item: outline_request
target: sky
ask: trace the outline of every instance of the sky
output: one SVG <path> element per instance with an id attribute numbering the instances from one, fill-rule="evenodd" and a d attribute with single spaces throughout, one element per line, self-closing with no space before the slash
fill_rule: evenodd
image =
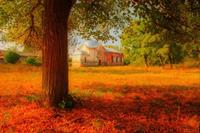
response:
<path id="1" fill-rule="evenodd" d="M 0 41 L 0 50 L 6 50 L 10 49 L 15 50 L 19 52 L 22 52 L 24 50 L 24 46 L 16 43 L 14 42 L 6 42 Z"/>
<path id="2" fill-rule="evenodd" d="M 24 50 L 24 46 L 16 43 L 17 42 L 12 42 L 4 41 L 2 40 L 2 36 L 3 36 L 1 32 L 0 34 L 0 50 L 3 50 L 14 49 L 20 52 L 22 52 Z M 98 41 L 98 42 L 104 45 L 120 45 L 120 42 L 119 35 L 115 35 L 116 41 L 111 40 L 104 42 L 96 40 Z M 84 43 L 85 42 L 89 41 L 89 40 L 81 38 L 82 37 L 77 37 L 78 42 L 78 46 Z"/>
<path id="3" fill-rule="evenodd" d="M 110 44 L 115 45 L 120 45 L 120 41 L 119 37 L 115 38 L 118 40 L 116 41 L 114 41 L 110 40 L 105 42 L 99 41 L 99 43 L 102 43 L 106 45 L 112 45 Z M 80 42 L 77 44 L 82 44 L 87 41 L 89 40 L 86 39 L 78 38 L 78 42 Z"/>
<path id="4" fill-rule="evenodd" d="M 19 52 L 22 52 L 24 50 L 24 46 L 16 43 L 17 42 L 13 42 L 3 41 L 2 38 L 2 33 L 0 33 L 0 50 L 4 50 L 13 49 Z"/>
<path id="5" fill-rule="evenodd" d="M 113 37 L 115 37 L 116 40 L 115 41 L 111 40 L 105 42 L 99 41 L 99 42 L 104 44 L 107 45 L 120 45 L 121 43 L 120 42 L 120 38 L 119 37 L 122 32 L 120 30 L 118 33 L 114 33 L 114 30 L 111 30 L 110 33 Z M 89 40 L 85 39 L 84 39 L 80 37 L 76 37 L 78 38 L 78 42 L 81 44 Z"/>

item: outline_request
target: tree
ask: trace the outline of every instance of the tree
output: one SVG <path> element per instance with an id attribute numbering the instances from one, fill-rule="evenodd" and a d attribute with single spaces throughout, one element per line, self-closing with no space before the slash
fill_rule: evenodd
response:
<path id="1" fill-rule="evenodd" d="M 47 92 L 49 99 L 50 104 L 53 106 L 58 106 L 58 103 L 65 99 L 67 94 L 68 94 L 68 78 L 67 73 L 68 75 L 67 49 L 67 41 L 67 32 L 68 20 L 73 4 L 74 0 L 67 0 L 69 1 L 63 0 L 46 0 L 44 4 L 44 13 L 43 34 L 44 32 L 43 41 L 43 88 L 48 91 Z"/>
<path id="2" fill-rule="evenodd" d="M 147 23 L 150 27 L 154 27 L 156 33 L 164 28 L 181 36 L 189 31 L 191 34 L 195 31 L 197 36 L 199 33 L 199 22 L 199 8 L 200 2 L 197 0 L 190 2 L 182 0 L 169 0 L 140 0 L 142 1 L 131 0 L 55 0 L 0 0 L 0 15 L 1 19 L 0 26 L 6 30 L 8 39 L 24 42 L 26 44 L 37 44 L 37 46 L 41 46 L 43 50 L 43 87 L 47 90 L 50 103 L 53 106 L 57 106 L 60 101 L 66 97 L 68 91 L 67 78 L 67 53 L 68 45 L 67 34 L 72 31 L 76 34 L 89 39 L 94 38 L 96 39 L 107 40 L 114 37 L 110 33 L 113 28 L 116 32 L 125 26 L 123 25 L 128 25 L 129 21 L 133 18 L 133 2 L 135 11 L 141 18 L 145 19 Z M 184 11 L 191 15 L 188 16 L 184 16 L 183 10 Z"/>
<path id="3" fill-rule="evenodd" d="M 184 54 L 183 47 L 181 41 L 181 40 L 179 41 L 180 38 L 176 37 L 178 36 L 172 32 L 171 34 L 171 32 L 167 30 L 164 30 L 160 32 L 161 43 L 160 44 L 158 51 L 156 52 L 158 56 L 160 59 L 162 65 L 166 64 L 164 63 L 169 63 L 171 68 L 173 68 L 173 64 L 176 64 L 181 63 L 181 62 L 184 58 L 185 55 Z"/>
<path id="4" fill-rule="evenodd" d="M 133 1 L 135 15 L 142 19 L 145 23 L 147 31 L 156 34 L 161 34 L 162 42 L 159 47 L 162 49 L 157 53 L 159 53 L 162 51 L 166 51 L 167 48 L 168 50 L 168 57 L 167 61 L 171 64 L 171 68 L 174 63 L 179 63 L 183 58 L 183 53 L 182 48 L 186 46 L 182 46 L 184 45 L 188 45 L 192 48 L 194 45 L 198 45 L 200 44 L 199 39 L 200 31 L 199 26 L 200 28 L 200 1 L 198 0 L 141 0 L 137 1 Z M 176 48 L 177 52 L 174 52 Z M 199 48 L 194 48 L 197 49 Z"/>
<path id="5" fill-rule="evenodd" d="M 43 52 L 43 86 L 44 90 L 46 90 L 50 105 L 55 107 L 63 100 L 67 100 L 68 90 L 68 68 L 67 59 L 68 41 L 67 37 L 69 30 L 74 30 L 72 31 L 84 37 L 91 38 L 97 38 L 103 40 L 109 39 L 111 37 L 109 33 L 112 28 L 118 29 L 124 25 L 130 17 L 128 16 L 129 12 L 130 1 L 118 0 L 103 0 L 99 1 L 93 0 L 80 0 L 76 2 L 75 0 L 32 0 L 28 1 L 24 0 L 15 0 L 11 1 L 9 0 L 3 1 L 1 0 L 2 4 L 0 8 L 1 16 L 4 21 L 2 23 L 2 27 L 6 29 L 8 38 L 11 39 L 24 42 L 26 44 L 41 44 Z"/>
<path id="6" fill-rule="evenodd" d="M 176 33 L 185 33 L 185 31 L 191 29 L 195 30 L 199 30 L 200 22 L 198 21 L 200 18 L 200 11 L 199 13 L 200 7 L 200 1 L 198 0 L 141 0 L 137 1 L 133 1 L 135 9 L 135 13 L 141 18 L 145 19 L 146 20 L 155 26 L 154 28 L 163 28 Z M 193 20 L 193 22 L 190 21 Z"/>
<path id="7" fill-rule="evenodd" d="M 169 45 L 168 44 L 164 44 L 163 47 L 159 48 L 156 52 L 156 53 L 160 60 L 161 65 L 163 66 L 167 63 L 168 59 L 169 47 L 168 48 Z"/>
<path id="8" fill-rule="evenodd" d="M 134 20 L 131 25 L 124 29 L 124 30 L 121 36 L 121 42 L 124 50 L 125 56 L 129 58 L 133 64 L 145 64 L 146 66 L 153 65 L 160 65 L 164 66 L 165 64 L 169 63 L 172 68 L 173 64 L 177 64 L 184 60 L 185 54 L 185 50 L 184 52 L 183 47 L 180 42 L 178 42 L 176 38 L 176 34 L 173 34 L 169 32 L 170 31 L 164 29 L 158 33 L 154 33 L 154 31 L 151 31 L 148 26 L 145 25 L 144 20 Z"/>
<path id="9" fill-rule="evenodd" d="M 43 43 L 44 47 L 43 48 L 43 88 L 47 90 L 50 104 L 53 106 L 58 106 L 58 103 L 62 101 L 63 100 L 69 100 L 65 98 L 67 98 L 68 90 L 68 75 L 67 77 L 68 72 L 67 53 L 68 48 L 67 41 L 68 43 L 67 36 L 68 21 L 71 11 L 71 10 L 76 1 L 72 0 L 67 0 L 69 1 L 63 0 L 46 0 L 45 3 L 44 13 L 43 34 L 44 32 Z M 92 1 L 87 2 L 83 1 L 84 5 L 84 8 L 87 7 L 86 10 L 87 9 L 94 14 L 94 13 L 105 13 L 106 8 L 102 11 L 98 11 L 100 10 L 93 7 L 99 7 L 97 8 L 103 7 L 100 2 Z M 97 17 L 96 15 L 100 15 L 98 14 L 97 14 L 93 16 L 95 16 L 100 19 L 101 20 L 97 20 L 102 23 L 102 19 L 110 21 L 109 14 L 106 16 L 103 14 L 102 15 Z M 93 19 L 93 23 L 86 21 L 87 22 L 91 24 L 94 24 L 95 21 Z M 97 34 L 98 37 L 103 37 L 102 35 Z M 95 27 L 95 30 L 96 29 L 95 25 L 90 25 L 92 26 L 90 27 Z M 84 19 L 92 21 L 88 18 Z M 90 30 L 89 30 L 88 32 L 94 32 Z M 88 13 L 84 14 L 88 15 Z M 107 1 L 102 1 L 105 2 Z"/>
<path id="10" fill-rule="evenodd" d="M 157 61 L 155 57 L 155 52 L 158 48 L 159 46 L 158 44 L 160 40 L 159 35 L 160 34 L 152 34 L 145 31 L 145 27 L 144 22 L 137 20 L 136 20 L 132 22 L 132 23 L 129 27 L 125 28 L 121 36 L 121 41 L 124 52 L 125 53 L 125 57 L 129 59 L 133 64 L 144 64 L 148 67 L 150 65 L 155 65 Z"/>

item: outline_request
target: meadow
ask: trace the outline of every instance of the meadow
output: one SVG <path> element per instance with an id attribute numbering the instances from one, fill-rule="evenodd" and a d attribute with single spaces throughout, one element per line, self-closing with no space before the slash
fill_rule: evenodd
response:
<path id="1" fill-rule="evenodd" d="M 44 96 L 41 87 L 41 68 L 24 65 L 14 65 L 0 64 L 0 133 L 15 132 L 23 133 L 32 132 L 50 133 L 59 132 L 112 133 L 110 132 L 118 133 L 162 133 L 200 133 L 200 68 L 177 68 L 171 69 L 156 67 L 146 68 L 129 66 L 105 67 L 69 68 L 69 91 L 72 96 L 76 97 L 77 103 L 74 108 L 70 110 L 64 109 L 55 109 L 48 107 L 43 100 Z"/>

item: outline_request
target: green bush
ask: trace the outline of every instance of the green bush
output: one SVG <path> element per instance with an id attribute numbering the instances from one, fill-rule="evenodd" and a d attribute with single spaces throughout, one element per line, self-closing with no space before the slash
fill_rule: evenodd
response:
<path id="1" fill-rule="evenodd" d="M 40 66 L 41 64 L 41 62 L 39 61 L 40 60 L 35 57 L 28 57 L 26 60 L 26 64 L 34 66 Z"/>
<path id="2" fill-rule="evenodd" d="M 124 65 L 129 65 L 130 64 L 130 60 L 126 58 L 124 58 Z"/>
<path id="3" fill-rule="evenodd" d="M 9 51 L 11 50 L 7 51 L 4 55 L 4 61 L 7 63 L 15 64 L 20 58 L 20 55 L 14 51 Z"/>

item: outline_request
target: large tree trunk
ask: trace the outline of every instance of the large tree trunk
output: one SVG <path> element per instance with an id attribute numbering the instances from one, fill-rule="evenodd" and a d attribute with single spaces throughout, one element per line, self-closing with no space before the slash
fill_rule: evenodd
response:
<path id="1" fill-rule="evenodd" d="M 49 103 L 52 106 L 58 106 L 58 103 L 62 101 L 66 96 L 68 93 L 68 64 L 67 57 L 68 53 L 67 26 L 68 19 L 73 3 L 72 5 L 72 0 L 45 0 L 45 5 L 43 21 L 43 30 L 44 34 L 43 39 L 43 77 L 42 86 L 46 93 L 48 97 Z"/>

